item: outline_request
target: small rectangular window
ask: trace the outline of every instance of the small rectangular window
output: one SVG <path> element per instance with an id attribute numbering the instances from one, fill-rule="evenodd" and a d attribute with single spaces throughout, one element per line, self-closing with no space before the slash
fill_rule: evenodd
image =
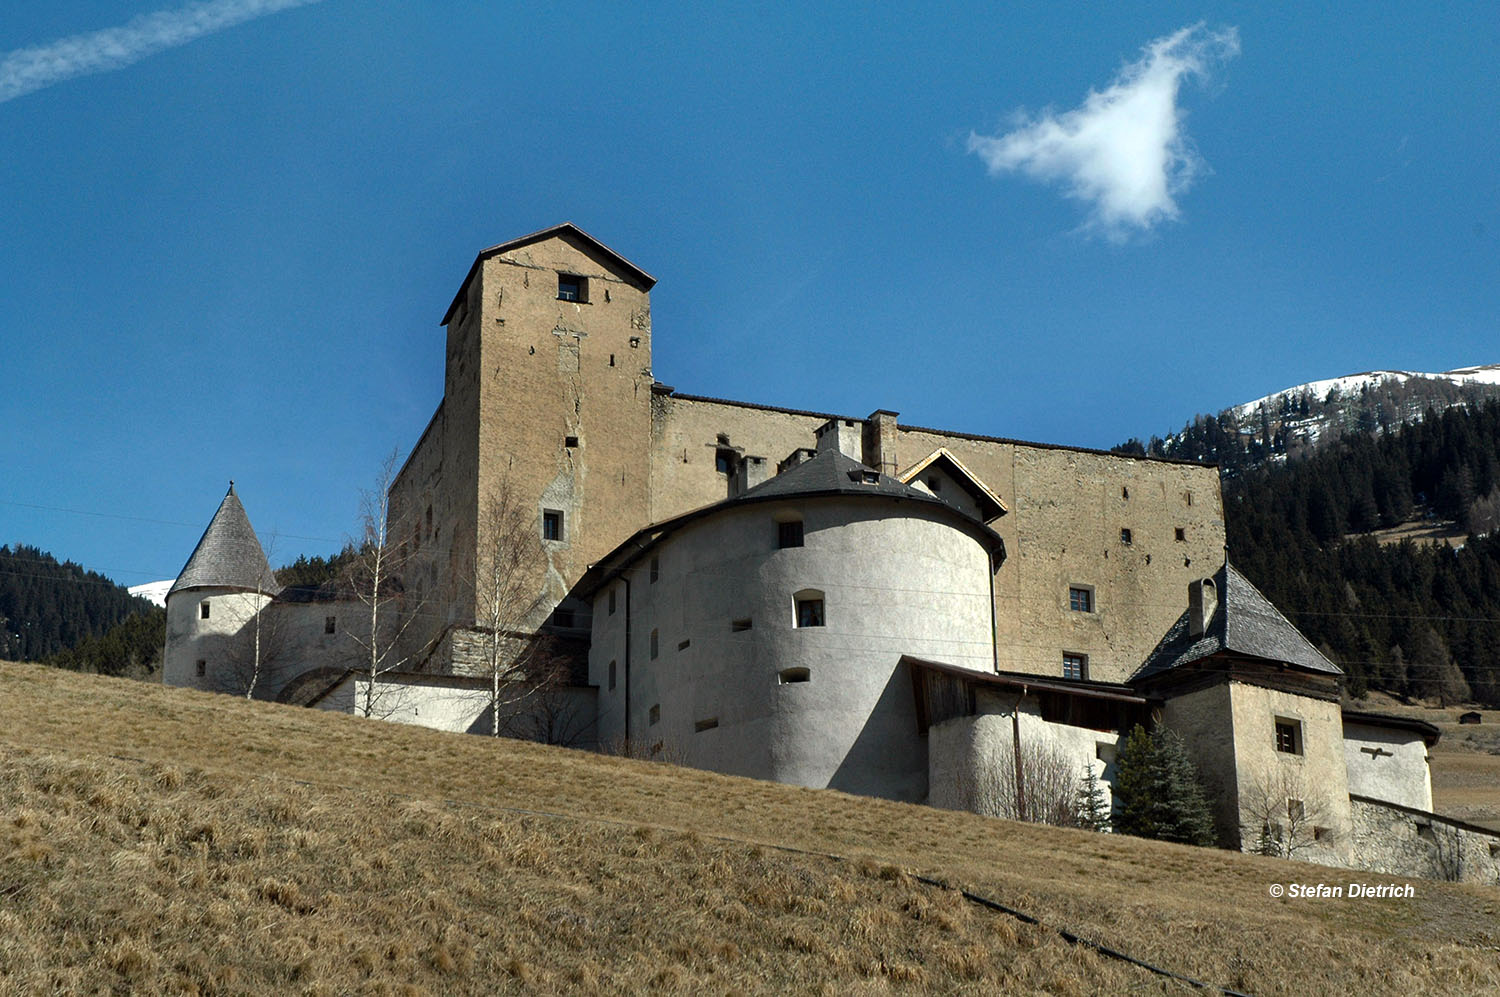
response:
<path id="1" fill-rule="evenodd" d="M 677 650 L 681 651 L 689 648 L 691 643 L 690 639 L 688 640 L 684 640 L 679 642 Z"/>
<path id="2" fill-rule="evenodd" d="M 1177 527 L 1179 528 L 1175 528 L 1174 535 L 1175 541 L 1180 542 L 1185 542 L 1186 538 L 1186 533 L 1185 528 Z"/>
<path id="3" fill-rule="evenodd" d="M 659 653 L 659 631 L 654 629 L 650 632 L 649 639 L 649 658 L 656 659 Z"/>
<path id="4" fill-rule="evenodd" d="M 786 684 L 806 683 L 810 681 L 810 670 L 805 667 L 792 667 L 781 670 L 778 674 L 778 684 Z"/>
<path id="5" fill-rule="evenodd" d="M 1125 545 L 1131 545 L 1133 542 L 1132 531 L 1128 528 L 1121 528 L 1120 533 L 1120 542 Z"/>
<path id="6" fill-rule="evenodd" d="M 697 721 L 694 726 L 695 732 L 702 732 L 716 728 L 720 725 L 717 717 L 712 717 L 703 720 Z"/>
<path id="7" fill-rule="evenodd" d="M 327 634 L 334 634 L 336 631 L 336 616 L 325 616 L 324 633 Z"/>
<path id="8" fill-rule="evenodd" d="M 563 539 L 563 513 L 555 510 L 543 510 L 542 537 L 546 540 L 559 541 Z"/>
<path id="9" fill-rule="evenodd" d="M 579 446 L 578 436 L 569 436 L 565 436 L 565 448 L 571 449 Z"/>
<path id="10" fill-rule="evenodd" d="M 202 677 L 206 675 L 206 660 L 198 659 L 195 664 L 196 675 Z"/>
<path id="11" fill-rule="evenodd" d="M 739 618 L 731 621 L 731 632 L 741 632 L 750 630 L 752 627 L 752 618 Z"/>
<path id="12" fill-rule="evenodd" d="M 1084 587 L 1069 587 L 1069 607 L 1071 611 L 1077 612 L 1090 613 L 1094 611 L 1093 589 Z"/>
<path id="13" fill-rule="evenodd" d="M 1303 801 L 1299 799 L 1288 798 L 1288 815 L 1289 821 L 1295 823 L 1304 819 L 1305 813 L 1305 807 Z"/>
<path id="14" fill-rule="evenodd" d="M 616 591 L 612 589 L 608 592 L 607 603 L 607 611 L 609 615 L 613 615 L 616 610 Z"/>
<path id="15" fill-rule="evenodd" d="M 210 604 L 207 600 L 200 603 L 200 619 L 210 619 Z"/>
<path id="16" fill-rule="evenodd" d="M 1087 680 L 1087 655 L 1064 652 L 1063 657 L 1063 677 L 1066 679 Z"/>
<path id="17" fill-rule="evenodd" d="M 1302 744 L 1301 725 L 1299 721 L 1278 718 L 1275 722 L 1275 747 L 1278 752 L 1293 754 L 1302 754 Z"/>
<path id="18" fill-rule="evenodd" d="M 648 718 L 649 724 L 654 725 L 660 722 L 660 708 L 659 704 L 655 704 L 650 707 L 648 714 Z"/>
<path id="19" fill-rule="evenodd" d="M 572 628 L 575 624 L 574 615 L 572 610 L 567 608 L 557 607 L 553 613 L 553 624 L 558 627 L 565 628 Z"/>
<path id="20" fill-rule="evenodd" d="M 782 522 L 778 523 L 778 547 L 782 549 L 804 547 L 803 521 L 796 521 Z"/>
<path id="21" fill-rule="evenodd" d="M 797 619 L 797 627 L 801 628 L 814 627 L 821 627 L 825 626 L 824 602 L 822 597 L 798 599 L 796 603 Z"/>
<path id="22" fill-rule="evenodd" d="M 587 278 L 578 275 L 559 273 L 557 299 L 574 302 L 587 302 Z"/>
<path id="23" fill-rule="evenodd" d="M 612 691 L 616 688 L 617 666 L 617 662 L 612 660 L 608 665 L 607 683 L 608 689 Z"/>

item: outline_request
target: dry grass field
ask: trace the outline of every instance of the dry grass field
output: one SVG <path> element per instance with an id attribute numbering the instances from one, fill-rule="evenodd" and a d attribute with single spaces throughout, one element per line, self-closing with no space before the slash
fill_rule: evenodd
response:
<path id="1" fill-rule="evenodd" d="M 1484 722 L 1478 725 L 1459 725 L 1458 715 L 1476 707 L 1466 706 L 1445 707 L 1406 705 L 1381 693 L 1372 693 L 1368 701 L 1360 704 L 1361 708 L 1414 717 L 1435 724 L 1443 735 L 1430 754 L 1435 811 L 1500 831 L 1500 711 L 1480 709 Z"/>
<path id="2" fill-rule="evenodd" d="M 976 816 L 731 778 L 663 765 L 411 728 L 22 665 L 0 665 L 0 994 L 67 993 L 1029 993 L 1180 993 L 1190 988 L 1062 940 L 1059 927 L 1192 977 L 1255 994 L 1362 993 L 1448 994 L 1500 992 L 1500 890 L 1416 880 L 1413 899 L 1272 899 L 1270 884 L 1399 881 L 1250 856 L 984 819 Z M 1039 916 L 1044 925 L 1031 927 L 913 878 L 926 874 Z"/>

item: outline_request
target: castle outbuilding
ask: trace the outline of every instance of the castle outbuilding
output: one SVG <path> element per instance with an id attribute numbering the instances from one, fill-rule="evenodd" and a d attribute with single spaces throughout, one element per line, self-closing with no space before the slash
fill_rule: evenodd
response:
<path id="1" fill-rule="evenodd" d="M 526 730 L 536 737 L 802 785 L 1003 814 L 1033 763 L 1051 771 L 1069 801 L 1089 772 L 1109 791 L 1118 750 L 1135 724 L 1181 732 L 1210 792 L 1220 843 L 1382 871 L 1497 881 L 1500 837 L 1432 814 L 1426 751 L 1438 733 L 1429 724 L 1340 709 L 1341 672 L 1227 562 L 1219 473 L 1211 466 L 907 425 L 886 408 L 861 418 L 684 394 L 652 377 L 650 275 L 572 224 L 558 225 L 479 252 L 444 316 L 446 359 L 442 401 L 388 490 L 390 555 L 400 567 L 400 594 L 382 625 L 403 666 L 378 680 L 402 693 L 384 717 L 457 731 Z M 243 671 L 247 642 L 255 646 L 256 695 L 356 712 L 369 700 L 343 620 L 354 607 L 336 592 L 279 591 L 232 488 L 169 596 L 165 682 L 211 689 Z M 501 641 L 515 652 L 542 641 L 568 664 L 545 696 L 503 696 L 486 660 Z M 513 560 L 522 597 L 497 616 L 497 555 Z"/>

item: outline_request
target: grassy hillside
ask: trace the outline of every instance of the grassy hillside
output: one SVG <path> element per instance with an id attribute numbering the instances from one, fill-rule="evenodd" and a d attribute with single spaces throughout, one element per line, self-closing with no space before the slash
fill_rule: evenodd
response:
<path id="1" fill-rule="evenodd" d="M 0 665 L 0 993 L 69 992 L 335 993 L 624 992 L 1184 992 L 1184 987 L 1060 940 L 1058 926 L 1179 972 L 1253 993 L 1493 993 L 1500 989 L 1500 890 L 1417 881 L 1414 899 L 1340 900 L 1271 899 L 1270 884 L 1396 880 L 1215 851 L 1040 827 L 518 743 L 446 734 L 25 665 Z M 939 878 L 1042 917 L 1043 927 L 1028 926 L 913 879 L 912 872 Z"/>

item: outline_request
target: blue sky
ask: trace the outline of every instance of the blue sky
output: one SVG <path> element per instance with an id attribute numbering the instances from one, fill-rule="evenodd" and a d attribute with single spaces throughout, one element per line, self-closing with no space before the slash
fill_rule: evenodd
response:
<path id="1" fill-rule="evenodd" d="M 57 2 L 10 6 L 0 28 L 0 416 L 11 432 L 0 472 L 0 542 L 35 544 L 133 585 L 178 571 L 232 476 L 276 563 L 338 549 L 384 454 L 413 445 L 441 396 L 442 314 L 478 249 L 564 220 L 574 221 L 653 275 L 655 377 L 684 391 L 856 415 L 887 407 L 911 424 L 1102 448 L 1301 382 L 1374 368 L 1436 370 L 1500 361 L 1500 91 L 1493 72 L 1500 31 L 1492 3 L 1278 9 L 1267 4 L 1007 5 L 780 5 L 522 6 L 452 0 L 214 0 L 196 3 Z"/>

